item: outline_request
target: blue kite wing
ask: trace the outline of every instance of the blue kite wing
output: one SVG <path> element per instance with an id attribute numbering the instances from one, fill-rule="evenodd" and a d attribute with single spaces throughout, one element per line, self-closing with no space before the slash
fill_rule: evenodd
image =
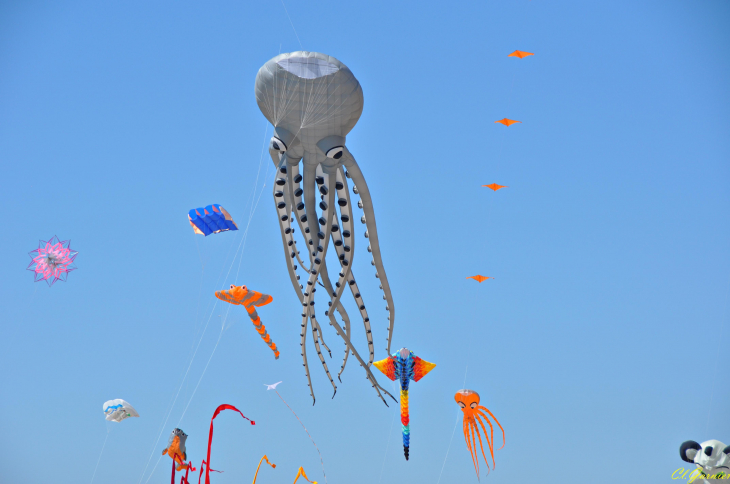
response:
<path id="1" fill-rule="evenodd" d="M 232 230 L 238 230 L 237 226 L 228 212 L 218 204 L 213 204 L 202 208 L 198 208 L 190 210 L 188 215 L 190 224 L 196 234 L 200 234 L 206 236 L 217 233 Z"/>

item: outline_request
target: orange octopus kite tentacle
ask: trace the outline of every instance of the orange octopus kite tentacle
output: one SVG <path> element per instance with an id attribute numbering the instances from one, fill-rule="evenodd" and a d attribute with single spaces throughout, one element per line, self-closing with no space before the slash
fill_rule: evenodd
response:
<path id="1" fill-rule="evenodd" d="M 503 444 L 498 450 L 503 448 L 506 443 L 504 430 L 498 420 L 487 408 L 483 406 L 479 406 L 478 409 L 482 409 L 486 411 L 495 421 L 501 430 L 503 434 Z"/>
<path id="2" fill-rule="evenodd" d="M 471 432 L 471 437 L 473 445 L 473 452 L 476 459 L 477 467 L 477 474 L 478 480 L 480 477 L 479 475 L 480 471 L 480 466 L 478 458 L 478 454 L 476 452 L 476 445 L 475 428 L 475 424 L 472 422 L 470 422 L 469 425 Z M 487 465 L 489 469 L 488 461 Z M 478 435 L 478 430 L 476 432 Z"/>
<path id="3" fill-rule="evenodd" d="M 478 426 L 476 422 L 479 421 L 478 416 L 472 424 L 476 430 L 476 434 L 479 440 L 480 445 L 480 449 L 487 465 L 489 470 L 489 463 L 484 451 L 481 437 Z M 490 444 L 489 438 L 485 431 L 485 440 L 487 440 L 488 447 L 492 452 L 491 442 Z M 493 463 L 494 467 L 494 459 L 492 453 Z"/>
<path id="4" fill-rule="evenodd" d="M 493 462 L 493 467 L 496 468 L 496 463 L 494 458 L 493 439 L 493 428 L 491 423 L 487 417 L 481 413 L 475 408 L 475 420 L 479 422 L 483 428 L 490 452 Z M 482 419 L 482 416 L 487 422 L 490 427 L 490 435 L 488 435 Z M 485 461 L 488 459 L 484 456 Z"/>
<path id="5" fill-rule="evenodd" d="M 469 421 L 465 419 L 463 423 L 463 430 L 466 442 L 472 458 L 474 466 L 478 478 L 479 480 L 479 465 L 478 461 L 475 457 L 474 453 L 469 436 L 469 427 L 470 429 Z"/>

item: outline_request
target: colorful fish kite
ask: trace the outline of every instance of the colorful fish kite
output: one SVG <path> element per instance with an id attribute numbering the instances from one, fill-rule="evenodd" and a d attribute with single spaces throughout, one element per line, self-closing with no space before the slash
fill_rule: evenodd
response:
<path id="1" fill-rule="evenodd" d="M 237 226 L 228 212 L 218 204 L 213 204 L 202 208 L 193 209 L 189 211 L 189 222 L 195 233 L 206 236 L 231 230 L 238 230 Z"/>
<path id="2" fill-rule="evenodd" d="M 420 358 L 414 355 L 411 351 L 406 348 L 402 348 L 385 359 L 374 362 L 373 365 L 393 381 L 399 378 L 401 389 L 400 399 L 401 407 L 401 417 L 404 453 L 406 460 L 409 459 L 410 428 L 409 423 L 409 408 L 408 404 L 409 392 L 409 384 L 410 380 L 418 382 L 421 378 L 431 371 L 436 365 Z"/>
<path id="3" fill-rule="evenodd" d="M 174 462 L 178 462 L 179 464 L 175 470 L 179 471 L 188 466 L 183 462 L 187 460 L 186 447 L 186 440 L 188 436 L 180 428 L 175 428 L 172 432 L 169 438 L 167 447 L 162 451 L 162 455 L 168 455 L 172 458 Z"/>
<path id="4" fill-rule="evenodd" d="M 488 277 L 480 275 L 475 275 L 477 276 L 472 276 L 465 278 L 468 279 L 473 279 L 480 283 L 486 280 L 491 279 L 495 279 L 492 277 Z"/>
<path id="5" fill-rule="evenodd" d="M 50 287 L 59 280 L 66 281 L 68 274 L 77 268 L 72 264 L 79 252 L 70 249 L 70 240 L 61 241 L 55 236 L 47 241 L 40 241 L 38 248 L 28 253 L 33 260 L 26 269 L 35 273 L 34 282 L 45 280 Z"/>
<path id="6" fill-rule="evenodd" d="M 229 290 L 222 290 L 215 293 L 217 298 L 229 303 L 237 305 L 243 305 L 246 309 L 257 331 L 266 344 L 273 350 L 277 360 L 280 354 L 275 343 L 271 339 L 254 308 L 269 304 L 273 300 L 272 296 L 247 289 L 245 285 L 239 286 L 231 285 Z"/>
<path id="7" fill-rule="evenodd" d="M 502 188 L 508 187 L 509 186 L 504 186 L 496 184 L 497 183 L 491 183 L 493 184 L 486 185 L 482 185 L 482 187 L 487 187 L 493 190 L 494 191 L 496 191 Z"/>
<path id="8" fill-rule="evenodd" d="M 504 431 L 496 417 L 485 407 L 480 405 L 480 398 L 478 393 L 472 390 L 462 389 L 455 394 L 455 400 L 460 407 L 464 415 L 463 428 L 466 443 L 471 454 L 477 476 L 479 480 L 479 460 L 476 451 L 476 440 L 475 436 L 478 437 L 481 451 L 489 469 L 489 464 L 484 451 L 478 423 L 480 424 L 484 432 L 493 462 L 493 468 L 495 465 L 493 444 L 494 440 L 493 433 L 493 427 L 487 414 L 492 417 L 502 431 L 503 437 L 502 449 L 506 443 Z M 488 435 L 484 424 L 485 420 L 490 427 L 490 431 Z"/>
<path id="9" fill-rule="evenodd" d="M 508 55 L 508 57 L 516 57 L 521 59 L 528 56 L 533 56 L 534 54 L 532 53 L 516 50 L 515 51 Z"/>
<path id="10" fill-rule="evenodd" d="M 495 122 L 495 123 L 499 123 L 505 125 L 505 126 L 509 126 L 516 123 L 523 123 L 520 121 L 512 120 L 507 118 L 503 118 L 503 119 L 496 121 Z"/>

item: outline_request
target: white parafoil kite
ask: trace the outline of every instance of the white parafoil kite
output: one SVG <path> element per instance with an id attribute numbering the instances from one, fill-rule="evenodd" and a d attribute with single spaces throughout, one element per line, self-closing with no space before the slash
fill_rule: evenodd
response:
<path id="1" fill-rule="evenodd" d="M 111 421 L 120 422 L 129 417 L 139 417 L 138 412 L 127 402 L 121 399 L 108 400 L 103 405 L 103 410 L 106 416 L 106 420 Z"/>

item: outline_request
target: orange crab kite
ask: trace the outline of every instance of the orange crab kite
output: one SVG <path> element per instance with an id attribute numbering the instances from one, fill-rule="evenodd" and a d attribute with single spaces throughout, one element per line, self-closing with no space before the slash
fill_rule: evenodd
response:
<path id="1" fill-rule="evenodd" d="M 495 123 L 499 123 L 505 125 L 505 126 L 509 126 L 516 123 L 522 123 L 521 121 L 513 120 L 507 118 L 503 118 L 503 119 L 496 121 L 495 122 Z"/>
<path id="2" fill-rule="evenodd" d="M 494 277 L 488 277 L 480 275 L 475 275 L 477 276 L 471 276 L 466 278 L 469 279 L 473 279 L 480 283 L 486 280 L 490 279 L 494 279 Z"/>
<path id="3" fill-rule="evenodd" d="M 271 339 L 260 319 L 254 307 L 264 306 L 272 302 L 273 298 L 269 295 L 250 290 L 245 285 L 239 286 L 231 285 L 229 290 L 222 290 L 215 293 L 217 298 L 229 303 L 237 305 L 243 305 L 246 309 L 257 331 L 266 344 L 273 350 L 277 360 L 280 354 L 275 343 Z"/>
<path id="4" fill-rule="evenodd" d="M 474 464 L 478 479 L 479 479 L 479 464 L 478 455 L 476 452 L 476 438 L 478 438 L 482 454 L 489 469 L 489 464 L 483 449 L 482 441 L 479 429 L 479 424 L 482 427 L 493 462 L 493 468 L 495 467 L 493 441 L 493 427 L 487 415 L 491 416 L 502 431 L 503 437 L 502 449 L 506 443 L 505 438 L 504 430 L 499 422 L 496 418 L 486 407 L 479 405 L 480 401 L 479 394 L 473 390 L 461 389 L 455 395 L 455 400 L 460 407 L 464 415 L 463 426 L 464 436 Z M 483 421 L 486 421 L 490 427 L 490 431 L 488 435 Z"/>
<path id="5" fill-rule="evenodd" d="M 494 191 L 496 191 L 502 188 L 508 187 L 509 186 L 504 186 L 494 183 L 487 185 L 482 185 L 482 187 L 487 187 L 493 190 Z"/>
<path id="6" fill-rule="evenodd" d="M 515 50 L 515 51 L 508 55 L 508 57 L 516 57 L 521 59 L 528 56 L 532 56 L 535 54 L 523 51 Z"/>

